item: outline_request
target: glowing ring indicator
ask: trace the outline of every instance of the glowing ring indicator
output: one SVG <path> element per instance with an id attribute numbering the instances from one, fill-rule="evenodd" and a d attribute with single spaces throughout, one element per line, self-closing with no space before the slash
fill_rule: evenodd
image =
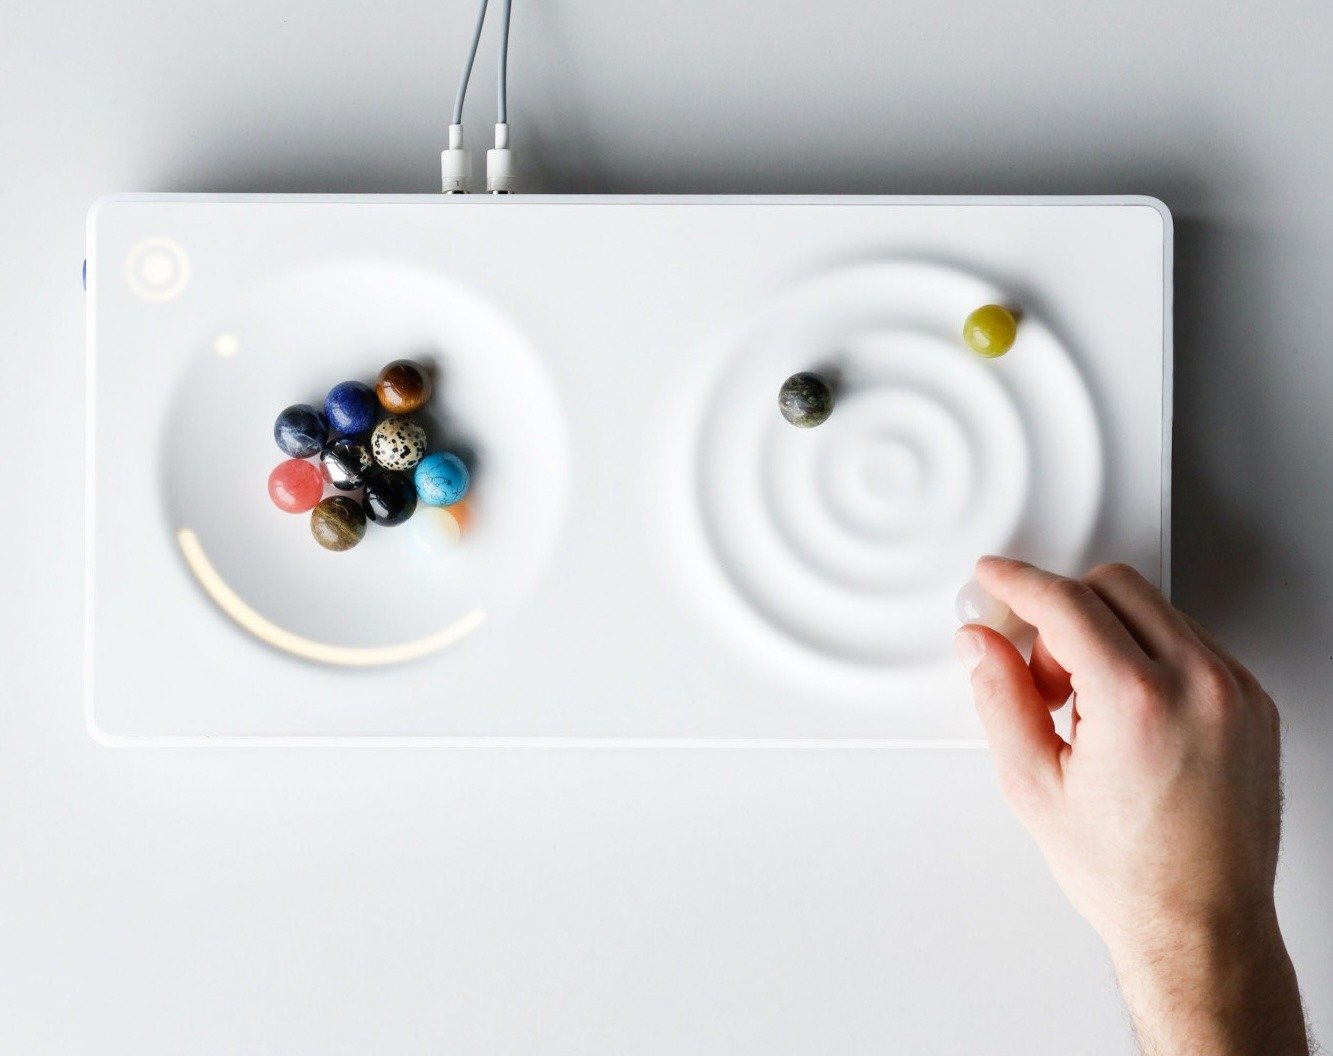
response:
<path id="1" fill-rule="evenodd" d="M 191 272 L 188 257 L 178 244 L 167 238 L 158 237 L 143 240 L 131 251 L 126 262 L 126 281 L 133 292 L 142 299 L 158 303 L 168 301 L 179 295 L 189 283 Z"/>
<path id="2" fill-rule="evenodd" d="M 220 609 L 242 629 L 275 648 L 301 658 L 334 665 L 360 667 L 379 666 L 419 659 L 455 644 L 486 621 L 486 612 L 476 608 L 438 631 L 421 638 L 388 646 L 366 647 L 341 646 L 317 641 L 298 635 L 274 623 L 256 611 L 222 578 L 205 553 L 195 532 L 186 528 L 178 530 L 176 538 L 187 565 L 199 584 Z"/>

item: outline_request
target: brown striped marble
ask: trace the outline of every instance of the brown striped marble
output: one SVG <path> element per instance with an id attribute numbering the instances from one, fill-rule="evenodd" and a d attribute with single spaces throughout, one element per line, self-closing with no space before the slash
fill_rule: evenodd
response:
<path id="1" fill-rule="evenodd" d="M 318 503 L 311 512 L 311 532 L 316 541 L 324 548 L 333 551 L 343 551 L 351 549 L 359 543 L 366 533 L 366 517 L 360 504 L 347 496 L 330 496 Z"/>

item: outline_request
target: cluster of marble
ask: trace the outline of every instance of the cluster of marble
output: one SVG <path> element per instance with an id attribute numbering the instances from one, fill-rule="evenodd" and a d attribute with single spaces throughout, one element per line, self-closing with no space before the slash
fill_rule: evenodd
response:
<path id="1" fill-rule="evenodd" d="M 465 518 L 462 503 L 470 484 L 470 472 L 464 460 L 449 452 L 429 453 L 426 428 L 407 417 L 429 404 L 434 386 L 429 370 L 410 360 L 394 360 L 379 372 L 374 387 L 352 380 L 338 383 L 328 393 L 322 410 L 308 404 L 291 405 L 278 414 L 272 434 L 278 447 L 289 457 L 270 473 L 268 485 L 271 500 L 284 513 L 310 513 L 311 536 L 326 550 L 348 551 L 364 538 L 368 522 L 390 527 L 412 519 L 419 502 L 440 512 L 422 520 L 422 532 L 415 533 L 423 549 L 433 552 L 449 549 L 460 539 Z M 355 494 L 324 495 L 326 483 L 339 492 Z"/>

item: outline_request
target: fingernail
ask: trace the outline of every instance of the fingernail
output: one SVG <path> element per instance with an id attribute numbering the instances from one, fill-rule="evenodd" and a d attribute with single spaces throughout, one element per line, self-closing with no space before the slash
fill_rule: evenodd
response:
<path id="1" fill-rule="evenodd" d="M 972 672 L 980 662 L 985 652 L 985 644 L 981 636 L 975 632 L 964 629 L 957 632 L 955 636 L 955 648 L 958 658 L 968 672 Z"/>

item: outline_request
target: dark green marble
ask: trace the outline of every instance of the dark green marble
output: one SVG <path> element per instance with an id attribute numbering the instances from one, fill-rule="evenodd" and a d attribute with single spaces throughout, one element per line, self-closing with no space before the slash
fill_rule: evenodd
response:
<path id="1" fill-rule="evenodd" d="M 819 375 L 812 372 L 800 372 L 789 377 L 783 384 L 779 393 L 779 408 L 784 418 L 793 425 L 802 428 L 810 428 L 820 425 L 828 419 L 833 409 L 833 392 L 829 384 Z"/>

